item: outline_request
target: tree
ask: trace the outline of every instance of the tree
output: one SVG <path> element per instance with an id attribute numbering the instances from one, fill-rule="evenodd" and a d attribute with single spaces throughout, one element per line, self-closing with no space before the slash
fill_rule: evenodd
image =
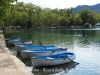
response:
<path id="1" fill-rule="evenodd" d="M 62 16 L 58 18 L 60 26 L 62 27 L 63 26 L 68 26 L 70 22 L 67 17 Z"/>
<path id="2" fill-rule="evenodd" d="M 7 9 L 9 9 L 12 4 L 12 3 L 16 1 L 17 3 L 17 0 L 0 0 L 0 20 L 1 20 L 0 24 L 1 26 L 4 25 L 4 18 L 6 18 L 5 15 L 7 11 Z"/>
<path id="3" fill-rule="evenodd" d="M 81 26 L 80 25 L 82 24 L 82 20 L 80 14 L 78 13 L 76 13 L 74 19 L 75 17 L 75 25 Z"/>
<path id="4" fill-rule="evenodd" d="M 4 15 L 6 10 L 12 5 L 10 4 L 14 2 L 18 0 L 0 0 L 0 16 L 3 16 Z"/>
<path id="5" fill-rule="evenodd" d="M 82 20 L 82 25 L 86 24 L 84 23 L 90 23 L 88 24 L 94 25 L 96 21 L 94 13 L 90 10 L 88 9 L 81 9 L 79 12 L 80 16 Z"/>

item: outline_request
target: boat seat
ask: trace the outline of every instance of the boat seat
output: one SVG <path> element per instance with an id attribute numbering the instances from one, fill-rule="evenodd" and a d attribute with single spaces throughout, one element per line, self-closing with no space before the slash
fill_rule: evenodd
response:
<path id="1" fill-rule="evenodd" d="M 54 58 L 48 57 L 46 58 L 48 59 L 52 59 Z"/>

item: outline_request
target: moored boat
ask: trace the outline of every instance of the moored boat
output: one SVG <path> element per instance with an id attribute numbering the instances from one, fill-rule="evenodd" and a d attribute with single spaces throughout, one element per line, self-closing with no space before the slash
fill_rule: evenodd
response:
<path id="1" fill-rule="evenodd" d="M 17 44 L 15 45 L 15 49 L 18 53 L 19 52 L 22 50 L 33 49 L 33 50 L 46 49 L 54 49 L 57 48 L 53 45 L 49 46 L 48 44 L 48 46 L 44 45 L 45 46 L 41 45 L 29 45 L 21 44 Z"/>
<path id="2" fill-rule="evenodd" d="M 20 38 L 10 38 L 5 41 L 7 41 L 7 45 L 14 45 L 20 43 L 21 43 L 20 40 Z"/>
<path id="3" fill-rule="evenodd" d="M 98 23 L 100 22 L 96 23 L 96 25 L 95 25 L 97 28 L 100 27 L 100 23 Z"/>
<path id="4" fill-rule="evenodd" d="M 66 63 L 73 61 L 76 57 L 77 56 L 73 53 L 67 52 L 65 53 L 52 55 L 42 56 L 35 56 L 31 57 L 31 61 L 33 66 L 49 66 L 58 65 Z"/>
<path id="5" fill-rule="evenodd" d="M 11 45 L 20 44 L 30 44 L 28 45 L 32 44 L 32 40 L 20 40 L 20 38 L 10 38 L 5 40 L 7 43 L 7 45 Z"/>
<path id="6" fill-rule="evenodd" d="M 67 49 L 59 48 L 55 49 L 46 49 L 34 50 L 21 50 L 21 56 L 24 58 L 29 58 L 33 56 L 38 56 L 51 55 L 63 53 L 67 52 Z"/>

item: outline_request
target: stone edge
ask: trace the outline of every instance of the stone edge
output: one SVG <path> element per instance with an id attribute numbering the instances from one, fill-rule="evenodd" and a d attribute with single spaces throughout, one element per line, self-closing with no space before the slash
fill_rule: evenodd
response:
<path id="1" fill-rule="evenodd" d="M 17 68 L 17 69 L 21 69 L 25 71 L 26 75 L 35 75 L 30 71 L 29 70 L 23 62 L 15 56 L 13 54 L 6 46 L 4 39 L 1 44 L 2 49 L 8 54 L 11 59 L 15 64 Z M 2 37 L 3 39 L 5 38 L 3 37 Z"/>

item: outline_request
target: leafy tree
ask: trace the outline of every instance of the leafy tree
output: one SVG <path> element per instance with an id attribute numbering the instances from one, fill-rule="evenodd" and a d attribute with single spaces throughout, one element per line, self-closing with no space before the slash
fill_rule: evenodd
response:
<path id="1" fill-rule="evenodd" d="M 88 9 L 81 9 L 79 12 L 80 16 L 82 20 L 82 25 L 83 25 L 88 22 L 90 24 L 94 25 L 95 23 L 96 22 L 94 13 Z"/>
<path id="2" fill-rule="evenodd" d="M 97 24 L 99 22 L 100 24 L 100 13 L 97 14 L 96 12 L 95 15 L 94 14 L 96 21 Z"/>
<path id="3" fill-rule="evenodd" d="M 68 26 L 70 22 L 67 17 L 64 17 L 62 16 L 58 18 L 61 28 L 63 26 Z"/>
<path id="4" fill-rule="evenodd" d="M 80 14 L 78 13 L 76 13 L 74 19 L 75 17 L 75 25 L 81 26 L 80 25 L 82 24 L 82 20 Z"/>
<path id="5" fill-rule="evenodd" d="M 89 27 L 90 24 L 86 22 L 84 25 L 84 27 Z"/>
<path id="6" fill-rule="evenodd" d="M 17 3 L 17 0 L 0 0 L 0 21 L 1 19 L 0 25 L 4 25 L 4 21 L 3 21 L 7 10 L 11 5 L 12 3 L 16 1 Z"/>
<path id="7" fill-rule="evenodd" d="M 16 1 L 17 3 L 17 0 L 0 0 L 0 16 L 5 15 L 6 8 L 7 9 L 12 5 L 10 4 Z"/>

